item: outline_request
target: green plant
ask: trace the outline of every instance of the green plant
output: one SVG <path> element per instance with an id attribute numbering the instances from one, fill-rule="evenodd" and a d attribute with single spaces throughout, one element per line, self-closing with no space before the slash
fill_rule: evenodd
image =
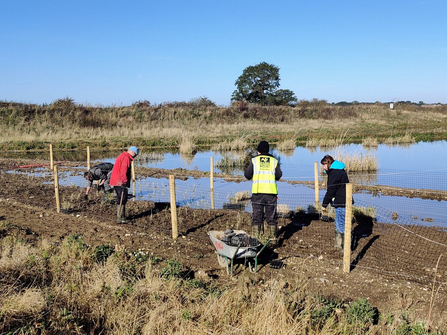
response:
<path id="1" fill-rule="evenodd" d="M 175 260 L 171 259 L 172 260 L 168 260 L 166 266 L 161 269 L 160 276 L 163 278 L 168 280 L 174 278 L 179 278 L 181 273 L 182 267 L 180 263 Z"/>
<path id="2" fill-rule="evenodd" d="M 108 257 L 114 253 L 114 247 L 109 245 L 98 245 L 94 250 L 93 255 L 96 262 L 100 263 L 104 263 L 107 259 Z"/>
<path id="3" fill-rule="evenodd" d="M 122 297 L 129 296 L 133 291 L 133 284 L 131 283 L 126 282 L 126 283 L 115 290 L 114 295 L 117 299 L 124 298 Z"/>
<path id="4" fill-rule="evenodd" d="M 369 324 L 373 324 L 378 316 L 377 310 L 370 304 L 366 298 L 361 298 L 349 304 L 346 310 L 346 318 L 348 323 L 353 324 L 358 324 L 362 326 Z"/>
<path id="5" fill-rule="evenodd" d="M 185 320 L 191 320 L 192 318 L 191 312 L 187 310 L 183 310 L 185 311 L 182 311 L 181 318 Z"/>

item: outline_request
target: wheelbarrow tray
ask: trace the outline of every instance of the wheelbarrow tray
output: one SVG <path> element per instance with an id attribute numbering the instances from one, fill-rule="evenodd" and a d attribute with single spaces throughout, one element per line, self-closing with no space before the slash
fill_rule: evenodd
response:
<path id="1" fill-rule="evenodd" d="M 248 262 L 249 267 L 251 272 L 256 272 L 257 264 L 257 257 L 270 241 L 269 239 L 263 246 L 259 241 L 256 245 L 244 246 L 233 246 L 229 245 L 222 241 L 222 239 L 225 235 L 224 231 L 209 231 L 208 234 L 217 252 L 217 256 L 219 264 L 227 268 L 227 273 L 232 274 L 233 268 L 234 260 L 238 259 L 242 259 Z M 249 238 L 254 240 L 254 238 L 249 236 L 245 231 L 241 230 L 233 230 L 234 233 L 238 235 L 241 234 L 245 234 Z"/>

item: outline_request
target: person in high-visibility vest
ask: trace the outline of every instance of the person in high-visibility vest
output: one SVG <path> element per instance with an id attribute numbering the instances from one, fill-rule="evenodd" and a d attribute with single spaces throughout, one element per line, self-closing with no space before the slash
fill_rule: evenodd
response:
<path id="1" fill-rule="evenodd" d="M 263 225 L 265 219 L 269 226 L 269 236 L 274 245 L 276 245 L 277 231 L 277 201 L 278 189 L 276 181 L 280 180 L 282 173 L 278 160 L 269 153 L 269 143 L 266 141 L 261 141 L 257 147 L 257 155 L 250 162 L 243 175 L 249 180 L 252 180 L 252 199 L 251 197 L 253 215 L 252 218 L 252 235 L 257 238 L 261 235 L 261 225 Z"/>

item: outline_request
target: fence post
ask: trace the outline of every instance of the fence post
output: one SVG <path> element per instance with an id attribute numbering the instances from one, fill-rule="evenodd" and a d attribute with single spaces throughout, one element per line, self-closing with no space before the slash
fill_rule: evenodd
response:
<path id="1" fill-rule="evenodd" d="M 135 173 L 134 161 L 131 162 L 131 167 L 132 181 L 135 181 L 136 180 Z"/>
<path id="2" fill-rule="evenodd" d="M 172 237 L 175 241 L 178 237 L 178 230 L 177 211 L 176 207 L 175 186 L 175 179 L 174 175 L 170 175 L 169 177 L 170 185 L 170 202 L 171 212 L 172 232 Z"/>
<path id="3" fill-rule="evenodd" d="M 346 186 L 346 196 L 345 219 L 345 226 L 344 243 L 343 270 L 346 274 L 350 272 L 351 245 L 352 223 L 352 183 L 347 183 Z"/>
<path id="4" fill-rule="evenodd" d="M 215 209 L 214 200 L 214 169 L 213 156 L 211 156 L 210 159 L 210 185 L 211 203 L 211 209 Z"/>
<path id="5" fill-rule="evenodd" d="M 53 171 L 54 173 L 54 180 L 55 194 L 56 202 L 57 212 L 60 213 L 60 205 L 59 194 L 58 177 L 58 170 L 57 165 L 54 165 Z"/>
<path id="6" fill-rule="evenodd" d="M 54 166 L 53 159 L 53 151 L 52 144 L 49 145 L 50 155 L 50 168 L 52 171 Z"/>
<path id="7" fill-rule="evenodd" d="M 90 150 L 88 145 L 87 148 L 87 170 L 90 170 Z"/>
<path id="8" fill-rule="evenodd" d="M 319 201 L 319 183 L 318 166 L 318 162 L 315 162 L 314 165 L 314 173 L 315 197 L 315 204 L 318 205 Z"/>

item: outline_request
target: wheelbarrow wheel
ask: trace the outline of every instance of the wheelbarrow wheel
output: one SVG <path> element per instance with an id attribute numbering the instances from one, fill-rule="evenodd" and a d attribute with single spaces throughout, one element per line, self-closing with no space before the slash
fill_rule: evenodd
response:
<path id="1" fill-rule="evenodd" d="M 217 256 L 218 262 L 221 267 L 224 267 L 228 268 L 228 266 L 230 262 L 230 261 L 227 257 L 219 255 L 218 253 Z"/>

